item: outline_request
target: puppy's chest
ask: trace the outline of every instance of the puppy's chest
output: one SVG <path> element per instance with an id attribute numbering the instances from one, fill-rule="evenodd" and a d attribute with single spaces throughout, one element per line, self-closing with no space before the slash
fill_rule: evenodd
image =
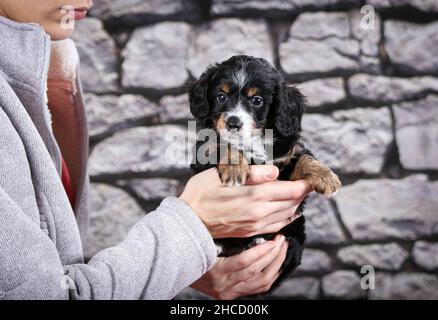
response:
<path id="1" fill-rule="evenodd" d="M 290 180 L 291 175 L 296 165 L 301 148 L 299 145 L 294 145 L 287 149 L 275 152 L 276 150 L 271 151 L 269 155 L 265 154 L 265 158 L 261 158 L 256 156 L 253 152 L 247 152 L 243 151 L 244 154 L 249 163 L 253 165 L 260 164 L 270 164 L 274 165 L 278 168 L 280 173 L 279 180 Z"/>
<path id="2" fill-rule="evenodd" d="M 280 161 L 275 161 L 275 158 L 272 163 L 270 162 L 262 163 L 255 161 L 251 158 L 250 164 L 252 165 L 263 164 L 272 164 L 276 166 L 279 170 L 279 175 L 278 180 L 290 181 L 292 173 L 297 163 L 297 158 L 293 158 L 285 161 L 284 162 L 282 158 Z"/>

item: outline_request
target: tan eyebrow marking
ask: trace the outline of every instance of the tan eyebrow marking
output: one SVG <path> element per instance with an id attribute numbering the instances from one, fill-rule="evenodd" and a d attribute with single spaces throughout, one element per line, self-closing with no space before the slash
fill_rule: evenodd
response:
<path id="1" fill-rule="evenodd" d="M 224 92 L 228 94 L 230 93 L 230 88 L 228 84 L 223 84 L 219 86 L 219 89 Z"/>
<path id="2" fill-rule="evenodd" d="M 258 88 L 254 87 L 252 87 L 248 89 L 246 93 L 247 93 L 247 96 L 251 98 L 251 97 L 255 96 L 258 92 Z"/>

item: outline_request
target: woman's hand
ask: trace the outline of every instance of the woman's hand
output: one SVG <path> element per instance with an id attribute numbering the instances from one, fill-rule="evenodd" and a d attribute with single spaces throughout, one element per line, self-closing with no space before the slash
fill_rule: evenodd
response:
<path id="1" fill-rule="evenodd" d="M 269 241 L 245 251 L 238 255 L 225 258 L 218 258 L 216 265 L 201 278 L 191 285 L 191 287 L 208 295 L 216 299 L 225 300 L 232 300 L 240 297 L 264 293 L 268 291 L 277 279 L 286 256 L 288 245 L 283 236 L 279 235 L 273 241 Z"/>
<path id="2" fill-rule="evenodd" d="M 297 218 L 295 211 L 306 195 L 312 191 L 310 186 L 305 180 L 295 181 L 275 181 L 279 173 L 275 166 L 263 165 L 251 166 L 250 179 L 250 185 L 235 187 L 228 187 L 222 184 L 215 168 L 210 169 L 196 175 L 189 180 L 180 198 L 192 208 L 206 226 L 213 238 L 248 237 L 260 234 L 273 233 L 277 232 Z"/>

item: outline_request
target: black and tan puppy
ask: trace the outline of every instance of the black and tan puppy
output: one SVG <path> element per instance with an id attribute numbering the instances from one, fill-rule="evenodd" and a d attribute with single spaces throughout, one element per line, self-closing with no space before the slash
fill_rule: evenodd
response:
<path id="1" fill-rule="evenodd" d="M 305 107 L 304 96 L 294 87 L 288 86 L 280 73 L 267 60 L 246 56 L 234 56 L 228 60 L 210 67 L 200 78 L 190 91 L 190 102 L 191 112 L 202 128 L 211 128 L 217 132 L 218 138 L 213 141 L 207 141 L 210 145 L 207 152 L 215 152 L 217 162 L 202 164 L 198 162 L 192 165 L 192 169 L 197 173 L 216 165 L 222 182 L 232 185 L 245 184 L 249 177 L 249 165 L 269 160 L 266 149 L 258 147 L 260 143 L 250 143 L 260 139 L 269 128 L 273 134 L 272 161 L 280 170 L 279 180 L 307 180 L 316 192 L 329 196 L 337 191 L 341 186 L 339 178 L 330 169 L 316 160 L 300 141 L 301 121 Z M 300 264 L 305 236 L 305 219 L 303 215 L 278 232 L 285 235 L 290 244 L 286 259 L 282 267 L 281 275 L 271 289 L 273 289 Z M 215 241 L 220 247 L 219 255 L 226 256 L 236 254 L 266 239 L 271 240 L 276 234 L 270 234 L 249 238 L 222 239 Z M 298 209 L 298 213 L 303 212 L 303 203 Z M 197 151 L 202 145 L 206 142 L 198 142 Z M 224 141 L 226 145 L 223 153 Z"/>

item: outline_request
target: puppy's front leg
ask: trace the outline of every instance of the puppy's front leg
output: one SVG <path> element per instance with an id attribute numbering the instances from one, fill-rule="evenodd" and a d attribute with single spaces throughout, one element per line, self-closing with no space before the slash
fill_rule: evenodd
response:
<path id="1" fill-rule="evenodd" d="M 227 184 L 229 186 L 237 186 L 246 184 L 249 178 L 250 174 L 250 169 L 248 161 L 244 155 L 242 151 L 231 148 L 229 145 L 224 155 L 221 159 L 218 165 L 217 169 L 222 182 Z"/>
<path id="2" fill-rule="evenodd" d="M 318 161 L 310 155 L 305 154 L 299 157 L 294 170 L 291 175 L 291 180 L 293 181 L 303 179 L 309 182 L 315 191 L 329 198 L 333 193 L 334 194 L 339 190 L 342 185 L 338 176 L 329 168 Z"/>

